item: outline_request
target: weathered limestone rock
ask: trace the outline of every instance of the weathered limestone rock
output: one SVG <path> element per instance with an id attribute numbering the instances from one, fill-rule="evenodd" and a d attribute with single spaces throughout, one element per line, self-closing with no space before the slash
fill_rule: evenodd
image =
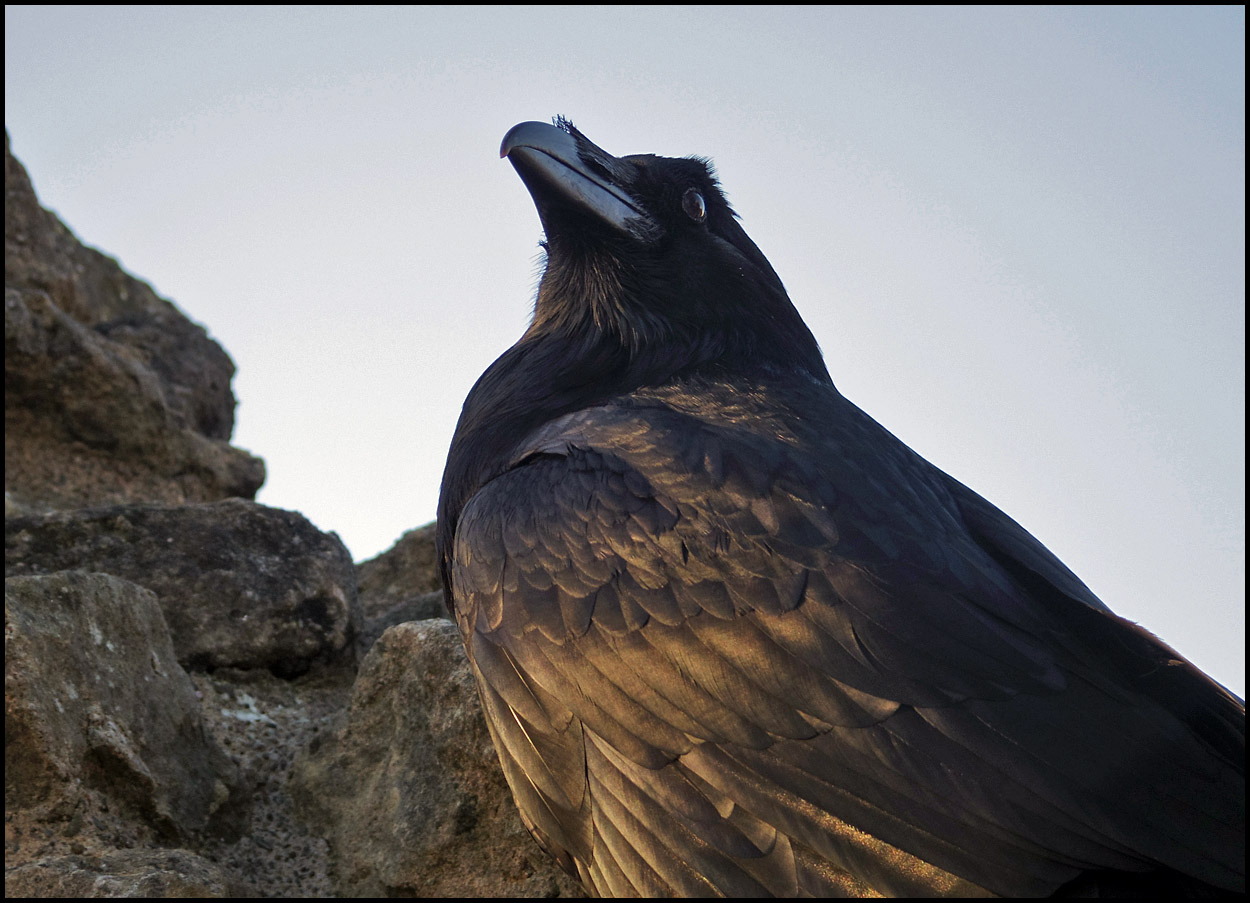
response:
<path id="1" fill-rule="evenodd" d="M 366 651 L 388 627 L 408 621 L 447 617 L 436 559 L 434 539 L 436 525 L 432 523 L 406 532 L 392 547 L 374 558 L 357 565 L 357 575 L 361 604 L 365 622 L 361 648 Z"/>
<path id="2" fill-rule="evenodd" d="M 496 759 L 457 629 L 449 621 L 437 619 L 399 625 L 385 632 L 366 657 L 353 690 L 352 702 L 340 727 L 319 738 L 296 763 L 290 791 L 305 820 L 329 841 L 336 893 L 343 896 L 417 895 L 422 896 L 582 896 L 580 886 L 566 875 L 535 844 L 522 825 Z"/>
<path id="3" fill-rule="evenodd" d="M 361 618 L 355 585 L 355 571 L 348 552 L 336 536 L 320 532 L 301 515 L 236 499 L 201 505 L 126 505 L 8 518 L 5 523 L 6 574 L 41 574 L 75 567 L 109 573 L 140 584 L 155 593 L 169 627 L 179 662 L 190 669 L 265 668 L 283 677 L 305 673 L 312 664 L 354 659 Z"/>
<path id="4" fill-rule="evenodd" d="M 24 168 L 11 154 L 6 133 L 5 184 L 5 503 L 24 511 L 132 501 L 201 502 L 237 496 L 251 499 L 264 480 L 264 462 L 228 444 L 233 427 L 235 401 L 230 386 L 234 365 L 216 342 L 146 284 L 125 273 L 115 260 L 82 245 L 54 215 L 40 206 Z"/>
<path id="5" fill-rule="evenodd" d="M 170 849 L 166 850 L 120 850 L 98 855 L 69 855 L 48 857 L 5 870 L 5 896 L 17 898 L 44 897 L 72 898 L 93 897 L 252 897 L 252 889 L 231 872 L 187 850 Z"/>
<path id="6" fill-rule="evenodd" d="M 10 809 L 42 810 L 50 817 L 70 819 L 88 789 L 102 791 L 110 802 L 171 837 L 186 838 L 205 832 L 240 784 L 237 769 L 205 732 L 194 686 L 175 658 L 163 616 L 152 592 L 110 575 L 66 571 L 49 576 L 8 578 L 5 582 L 6 815 Z"/>
<path id="7" fill-rule="evenodd" d="M 210 838 L 195 847 L 198 853 L 244 877 L 259 897 L 332 897 L 326 841 L 309 830 L 296 816 L 287 786 L 294 760 L 316 735 L 328 729 L 350 700 L 352 672 L 345 668 L 328 669 L 293 680 L 279 678 L 265 670 L 240 671 L 222 668 L 212 674 L 194 673 L 191 678 L 200 692 L 206 728 L 248 776 L 252 817 L 247 829 L 240 837 Z"/>

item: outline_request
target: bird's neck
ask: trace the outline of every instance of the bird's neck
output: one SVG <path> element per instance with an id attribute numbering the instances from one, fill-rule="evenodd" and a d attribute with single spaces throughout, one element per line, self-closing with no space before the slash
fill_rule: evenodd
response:
<path id="1" fill-rule="evenodd" d="M 450 542 L 463 505 L 485 484 L 508 468 L 514 450 L 531 432 L 559 416 L 647 388 L 703 376 L 714 378 L 723 370 L 744 377 L 806 366 L 804 356 L 791 354 L 802 342 L 784 342 L 785 347 L 757 349 L 745 356 L 724 335 L 710 330 L 693 336 L 662 330 L 639 339 L 592 315 L 565 318 L 542 315 L 541 309 L 526 334 L 487 369 L 467 397 L 454 435 L 443 480 L 438 513 L 440 546 Z M 829 382 L 810 334 L 802 327 L 818 369 L 811 379 Z M 752 334 L 746 344 L 760 339 Z"/>
<path id="2" fill-rule="evenodd" d="M 488 368 L 467 396 L 451 445 L 442 484 L 438 513 L 440 545 L 449 542 L 463 506 L 479 488 L 505 470 L 515 448 L 528 434 L 553 418 L 631 391 L 663 377 L 662 369 L 632 353 L 619 342 L 596 330 L 531 330 Z"/>
<path id="3" fill-rule="evenodd" d="M 513 447 L 534 429 L 562 414 L 583 408 L 665 378 L 665 368 L 649 357 L 641 357 L 608 335 L 596 330 L 531 330 L 487 369 L 466 399 L 448 460 L 448 476 L 454 471 L 472 493 L 505 464 Z"/>

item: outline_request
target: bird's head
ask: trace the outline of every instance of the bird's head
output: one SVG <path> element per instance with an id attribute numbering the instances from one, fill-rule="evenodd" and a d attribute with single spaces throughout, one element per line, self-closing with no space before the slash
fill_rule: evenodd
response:
<path id="1" fill-rule="evenodd" d="M 540 284 L 533 321 L 526 337 L 561 334 L 617 341 L 632 357 L 668 357 L 678 348 L 684 368 L 709 365 L 738 370 L 760 366 L 805 369 L 821 380 L 829 380 L 818 346 L 789 299 L 774 269 L 741 227 L 706 159 L 670 158 L 647 154 L 614 157 L 594 144 L 562 117 L 554 124 L 527 121 L 512 128 L 503 139 L 501 155 L 509 159 L 531 193 L 546 233 L 546 268 Z"/>

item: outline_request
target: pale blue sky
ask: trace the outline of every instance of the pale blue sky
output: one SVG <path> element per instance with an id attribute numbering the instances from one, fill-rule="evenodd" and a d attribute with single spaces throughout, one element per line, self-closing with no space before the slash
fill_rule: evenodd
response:
<path id="1" fill-rule="evenodd" d="M 1006 510 L 1057 552 L 1113 609 L 1153 630 L 1239 693 L 1244 693 L 1244 8 L 977 9 L 661 8 L 5 8 L 5 115 L 14 148 L 42 197 L 84 241 L 109 253 L 207 327 L 239 365 L 236 443 L 266 458 L 270 476 L 259 501 L 304 512 L 321 528 L 338 532 L 359 560 L 382 551 L 404 530 L 432 519 L 445 452 L 463 397 L 480 372 L 522 332 L 531 308 L 540 226 L 526 191 L 496 148 L 511 124 L 565 113 L 609 152 L 711 155 L 747 230 L 768 256 L 819 340 L 838 388 L 914 448 Z"/>

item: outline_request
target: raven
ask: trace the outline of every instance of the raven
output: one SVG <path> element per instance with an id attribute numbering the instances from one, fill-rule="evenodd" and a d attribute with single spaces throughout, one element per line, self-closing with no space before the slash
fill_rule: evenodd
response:
<path id="1" fill-rule="evenodd" d="M 546 260 L 529 329 L 480 378 L 466 399 L 448 456 L 438 511 L 438 553 L 446 600 L 459 625 L 502 767 L 527 828 L 594 895 L 856 895 L 1245 894 L 1245 704 L 1155 637 L 1113 613 L 1041 543 L 996 507 L 916 454 L 835 390 L 818 346 L 766 258 L 742 229 L 706 159 L 608 155 L 564 119 L 513 127 L 501 147 L 530 191 L 544 227 Z"/>

